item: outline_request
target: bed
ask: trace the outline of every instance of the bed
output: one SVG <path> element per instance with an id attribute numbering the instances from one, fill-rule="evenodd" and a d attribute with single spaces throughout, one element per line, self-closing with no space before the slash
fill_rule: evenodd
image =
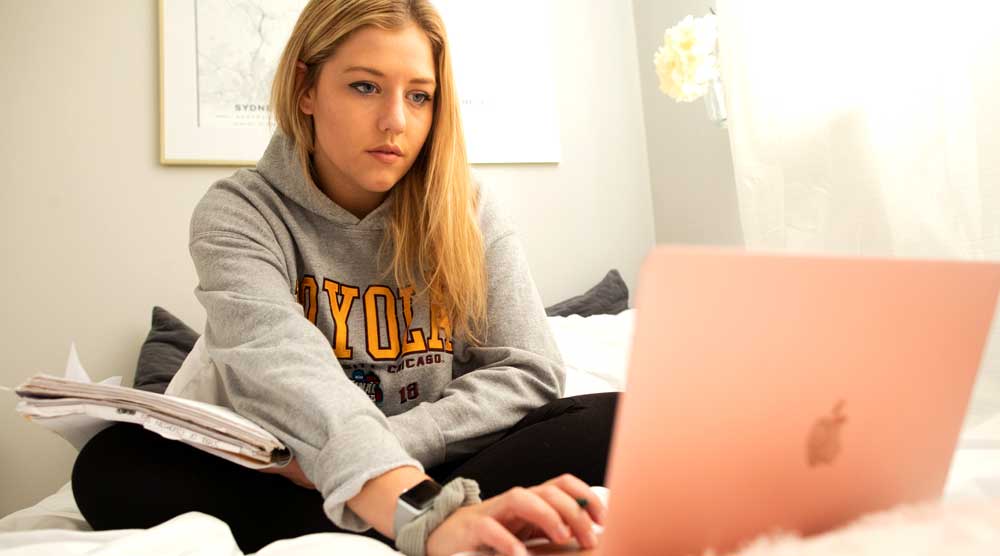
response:
<path id="1" fill-rule="evenodd" d="M 953 460 L 943 500 L 921 506 L 903 507 L 865 517 L 842 529 L 804 540 L 793 536 L 763 536 L 739 552 L 744 556 L 787 554 L 883 554 L 887 553 L 924 554 L 1000 554 L 1000 472 L 1000 404 L 993 395 L 975 395 L 968 421 Z M 77 509 L 68 482 L 51 495 L 32 506 L 0 519 L 0 553 L 4 556 L 30 556 L 44 554 L 146 554 L 155 555 L 212 554 L 243 555 L 223 521 L 194 511 L 150 529 L 93 532 Z M 568 305 L 550 307 L 549 323 L 568 369 L 564 396 L 623 390 L 635 310 L 623 308 L 620 298 L 608 306 L 609 289 L 597 287 L 605 307 L 585 307 L 577 297 L 567 301 Z M 357 534 L 323 533 L 275 542 L 255 553 L 259 556 L 330 554 L 371 555 L 399 555 L 393 549 Z M 979 385 L 994 386 L 993 377 Z M 155 339 L 156 315 L 150 337 Z M 164 354 L 161 341 L 159 358 L 170 357 Z M 137 376 L 136 387 L 143 381 Z M 614 283 L 620 290 L 624 283 Z"/>

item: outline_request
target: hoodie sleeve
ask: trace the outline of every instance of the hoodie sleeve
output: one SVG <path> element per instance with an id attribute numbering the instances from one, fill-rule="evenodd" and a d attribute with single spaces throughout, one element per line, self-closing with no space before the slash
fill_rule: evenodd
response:
<path id="1" fill-rule="evenodd" d="M 213 187 L 196 209 L 191 223 L 190 250 L 199 279 L 195 294 L 206 310 L 205 346 L 234 410 L 259 424 L 287 445 L 324 498 L 324 510 L 333 523 L 342 528 L 360 532 L 371 527 L 345 505 L 371 479 L 399 466 L 423 467 L 402 448 L 384 415 L 370 401 L 366 394 L 349 381 L 321 331 L 306 319 L 292 289 L 294 259 L 286 259 L 289 247 L 283 250 L 268 219 L 237 188 Z"/>
<path id="2" fill-rule="evenodd" d="M 456 377 L 447 385 L 438 401 L 423 403 L 404 413 L 389 417 L 390 426 L 408 452 L 428 468 L 454 458 L 473 454 L 493 442 L 530 411 L 560 397 L 565 381 L 563 364 L 548 324 L 543 304 L 532 279 L 526 258 L 513 232 L 507 232 L 489 245 L 486 251 L 488 327 L 484 346 L 467 346 L 464 354 L 456 352 Z"/>

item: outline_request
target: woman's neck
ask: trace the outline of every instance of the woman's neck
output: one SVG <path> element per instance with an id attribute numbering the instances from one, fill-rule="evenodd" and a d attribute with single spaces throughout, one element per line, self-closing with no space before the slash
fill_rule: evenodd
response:
<path id="1" fill-rule="evenodd" d="M 368 191 L 360 187 L 339 187 L 334 184 L 338 183 L 337 172 L 328 170 L 324 171 L 322 163 L 318 164 L 314 161 L 312 168 L 313 180 L 321 191 L 333 202 L 353 215 L 361 221 L 370 213 L 380 206 L 387 196 L 389 192 L 378 192 Z"/>

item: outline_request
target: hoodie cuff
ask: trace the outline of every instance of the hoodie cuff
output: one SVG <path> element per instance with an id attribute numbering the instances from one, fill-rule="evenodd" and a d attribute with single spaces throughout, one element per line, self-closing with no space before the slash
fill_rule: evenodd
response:
<path id="1" fill-rule="evenodd" d="M 404 413 L 388 417 L 389 427 L 408 454 L 417 460 L 426 468 L 430 468 L 445 462 L 446 456 L 446 446 L 443 434 L 428 410 L 429 403 L 425 402 Z"/>
<path id="2" fill-rule="evenodd" d="M 337 439 L 329 442 L 311 458 L 304 458 L 300 462 L 307 477 L 311 478 L 324 498 L 323 508 L 329 519 L 339 528 L 360 533 L 372 527 L 345 504 L 357 495 L 368 481 L 399 467 L 411 466 L 423 471 L 422 465 L 407 454 L 391 431 L 382 424 L 371 426 L 366 422 L 367 418 L 354 419 L 353 430 L 342 432 Z"/>

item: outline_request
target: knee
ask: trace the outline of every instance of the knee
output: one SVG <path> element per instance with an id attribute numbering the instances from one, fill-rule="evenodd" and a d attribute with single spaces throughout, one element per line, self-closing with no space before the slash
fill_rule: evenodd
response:
<path id="1" fill-rule="evenodd" d="M 117 462 L 121 462 L 122 451 L 130 446 L 135 446 L 138 439 L 136 431 L 144 431 L 137 425 L 122 423 L 117 423 L 100 431 L 85 444 L 78 454 L 73 466 L 72 477 L 73 483 L 86 482 L 91 476 L 104 473 Z"/>
<path id="2" fill-rule="evenodd" d="M 87 442 L 80 451 L 73 465 L 71 476 L 71 488 L 79 510 L 95 530 L 106 529 L 101 508 L 107 505 L 105 500 L 112 491 L 124 487 L 119 472 L 121 468 L 129 463 L 128 448 L 135 445 L 136 430 L 145 432 L 140 426 L 129 424 L 115 424 L 101 431 Z"/>
<path id="3" fill-rule="evenodd" d="M 546 413 L 540 420 L 551 420 L 560 423 L 564 426 L 579 430 L 586 430 L 596 437 L 604 435 L 610 435 L 615 418 L 619 392 L 604 392 L 592 394 L 586 394 L 559 399 L 543 408 Z"/>
<path id="4" fill-rule="evenodd" d="M 579 408 L 578 411 L 583 411 L 587 413 L 590 419 L 600 422 L 606 422 L 610 425 L 614 419 L 620 392 L 603 392 L 601 393 L 589 394 L 573 397 L 576 403 Z"/>

